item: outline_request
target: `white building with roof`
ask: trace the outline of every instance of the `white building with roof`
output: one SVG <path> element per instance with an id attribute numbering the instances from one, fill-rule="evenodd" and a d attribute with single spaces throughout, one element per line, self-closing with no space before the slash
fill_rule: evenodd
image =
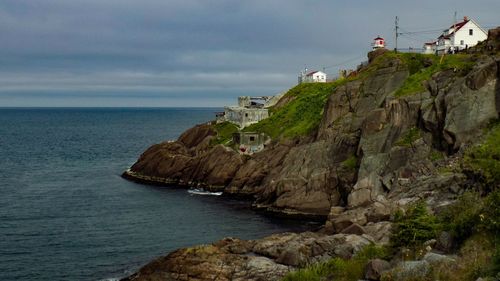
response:
<path id="1" fill-rule="evenodd" d="M 325 83 L 327 80 L 327 74 L 321 71 L 315 71 L 307 72 L 306 68 L 304 71 L 299 74 L 298 80 L 299 84 L 304 83 Z"/>
<path id="2" fill-rule="evenodd" d="M 424 53 L 435 53 L 439 54 L 448 53 L 465 49 L 472 47 L 478 44 L 478 43 L 487 39 L 487 32 L 478 25 L 474 20 L 464 17 L 462 21 L 451 26 L 442 33 L 438 38 L 436 42 L 426 43 L 424 45 Z"/>

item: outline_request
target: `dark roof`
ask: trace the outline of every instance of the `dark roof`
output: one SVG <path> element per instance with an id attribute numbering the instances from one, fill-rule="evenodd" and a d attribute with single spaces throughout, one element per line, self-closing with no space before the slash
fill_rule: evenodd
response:
<path id="1" fill-rule="evenodd" d="M 462 28 L 465 24 L 469 22 L 471 20 L 465 20 L 461 22 L 450 26 L 450 29 L 455 27 L 457 29 L 454 31 L 457 31 Z"/>
<path id="2" fill-rule="evenodd" d="M 313 71 L 305 75 L 307 76 L 311 76 L 319 71 Z"/>
<path id="3" fill-rule="evenodd" d="M 384 38 L 381 38 L 380 36 L 374 39 L 375 40 L 384 40 Z"/>
<path id="4" fill-rule="evenodd" d="M 465 20 L 461 22 L 454 25 L 451 25 L 449 29 L 451 29 L 455 27 L 455 30 L 447 35 L 442 34 L 439 38 L 450 39 L 450 38 L 455 32 L 459 30 L 466 24 L 471 20 Z"/>

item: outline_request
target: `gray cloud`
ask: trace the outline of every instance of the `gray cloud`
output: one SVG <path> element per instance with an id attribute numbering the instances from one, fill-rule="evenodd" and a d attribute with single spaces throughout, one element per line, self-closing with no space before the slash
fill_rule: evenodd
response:
<path id="1" fill-rule="evenodd" d="M 298 71 L 306 65 L 310 68 L 320 68 L 333 65 L 357 57 L 343 67 L 353 67 L 363 59 L 374 36 L 381 35 L 392 45 L 394 16 L 399 15 L 401 27 L 409 31 L 445 28 L 452 23 L 454 10 L 461 16 L 466 14 L 486 26 L 499 24 L 497 17 L 500 7 L 498 0 L 472 1 L 414 1 L 410 2 L 383 0 L 377 1 L 304 1 L 166 0 L 71 0 L 2 0 L 0 7 L 0 106 L 76 106 L 80 105 L 133 106 L 221 105 L 233 102 L 235 97 L 241 94 L 273 94 L 287 89 L 295 84 Z M 434 37 L 437 33 L 402 37 L 399 46 L 420 47 L 423 42 Z M 335 75 L 338 67 L 331 67 L 326 71 Z"/>

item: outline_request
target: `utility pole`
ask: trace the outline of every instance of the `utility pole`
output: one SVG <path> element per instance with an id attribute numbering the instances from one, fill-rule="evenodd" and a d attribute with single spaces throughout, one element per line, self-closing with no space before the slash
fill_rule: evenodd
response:
<path id="1" fill-rule="evenodd" d="M 397 15 L 395 18 L 395 49 L 394 49 L 397 54 L 398 44 L 398 34 L 399 36 L 398 31 L 399 27 L 398 23 L 399 25 L 399 19 Z"/>

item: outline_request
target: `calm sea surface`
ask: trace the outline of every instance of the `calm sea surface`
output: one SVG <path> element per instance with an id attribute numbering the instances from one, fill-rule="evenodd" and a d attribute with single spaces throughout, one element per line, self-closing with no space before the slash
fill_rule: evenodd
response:
<path id="1" fill-rule="evenodd" d="M 247 208 L 247 203 L 211 196 L 192 196 L 182 189 L 152 187 L 129 182 L 119 177 L 149 145 L 175 138 L 192 125 L 212 119 L 215 109 L 0 109 L 0 280 L 99 280 L 122 277 L 131 273 L 153 258 L 180 247 L 211 242 L 227 236 L 235 236 L 248 239 L 258 238 L 273 233 L 307 228 L 306 223 L 278 220 L 263 216 Z"/>

